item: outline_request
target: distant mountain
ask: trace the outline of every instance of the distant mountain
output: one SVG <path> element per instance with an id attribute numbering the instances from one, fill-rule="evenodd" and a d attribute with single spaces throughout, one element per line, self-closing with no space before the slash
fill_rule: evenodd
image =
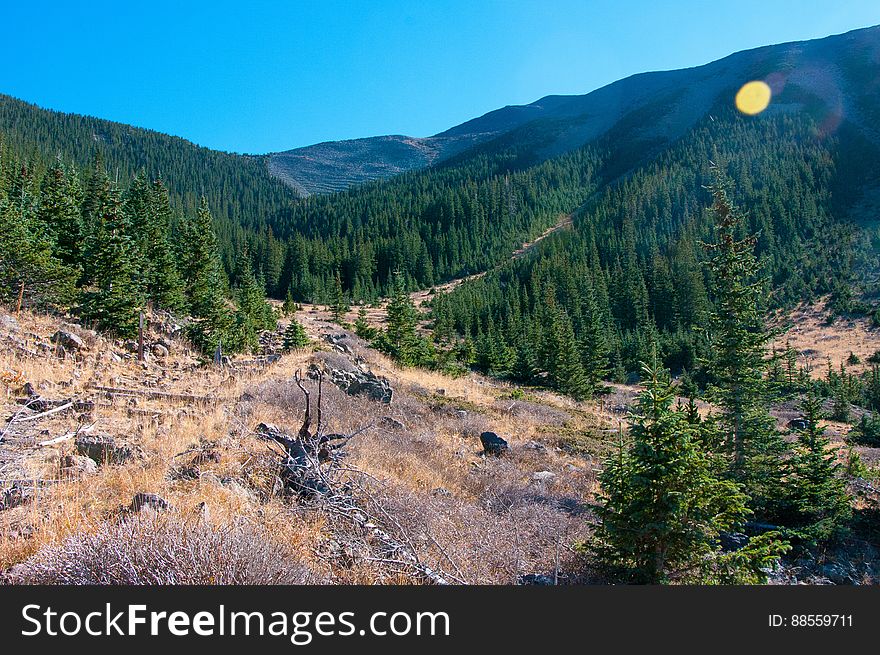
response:
<path id="1" fill-rule="evenodd" d="M 870 141 L 880 145 L 880 74 L 880 27 L 871 27 L 817 40 L 781 44 L 744 51 L 696 68 L 637 74 L 581 96 L 548 96 L 528 105 L 504 107 L 425 139 L 398 135 L 324 143 L 268 155 L 269 171 L 302 194 L 325 193 L 446 162 L 474 149 L 518 148 L 525 164 L 534 164 L 603 138 L 613 138 L 619 148 L 631 151 L 640 159 L 651 155 L 681 136 L 709 113 L 731 104 L 737 89 L 748 80 L 766 80 L 775 93 L 769 112 L 791 112 L 806 109 L 821 115 L 829 132 L 843 121 L 855 126 Z"/>

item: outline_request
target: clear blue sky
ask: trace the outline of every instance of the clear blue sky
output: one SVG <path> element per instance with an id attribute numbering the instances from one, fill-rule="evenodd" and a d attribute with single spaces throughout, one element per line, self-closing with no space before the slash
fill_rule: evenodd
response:
<path id="1" fill-rule="evenodd" d="M 814 38 L 880 23 L 880 0 L 740 0 L 688 1 L 565 0 L 523 1 L 438 0 L 430 1 L 334 0 L 259 2 L 218 0 L 182 2 L 46 2 L 26 0 L 5 3 L 0 51 L 0 91 L 53 109 L 93 115 L 175 134 L 212 148 L 253 153 L 281 150 L 321 141 L 391 133 L 427 136 L 503 105 L 528 103 L 548 94 L 581 94 L 633 73 L 699 65 L 742 49 L 787 41 Z"/>

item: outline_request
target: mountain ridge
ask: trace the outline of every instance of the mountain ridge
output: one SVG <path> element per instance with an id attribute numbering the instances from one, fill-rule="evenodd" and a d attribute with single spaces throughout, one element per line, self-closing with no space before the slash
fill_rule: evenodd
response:
<path id="1" fill-rule="evenodd" d="M 507 105 L 426 138 L 391 135 L 322 143 L 267 155 L 271 173 L 302 194 L 333 192 L 369 181 L 442 163 L 540 121 L 555 120 L 561 123 L 544 148 L 533 152 L 536 163 L 602 138 L 635 110 L 666 110 L 647 127 L 645 136 L 671 141 L 684 133 L 724 98 L 729 103 L 737 89 L 749 79 L 767 79 L 775 95 L 784 93 L 786 86 L 794 86 L 832 105 L 848 95 L 841 90 L 841 52 L 849 54 L 865 47 L 877 59 L 880 55 L 880 25 L 815 39 L 789 42 L 736 52 L 714 61 L 687 68 L 637 73 L 581 95 L 548 95 L 526 105 Z M 802 108 L 796 101 L 771 105 L 771 111 L 790 111 Z M 857 121 L 875 143 L 880 143 L 880 134 L 866 121 Z M 843 107 L 851 120 L 855 115 L 854 107 Z M 396 147 L 386 147 L 390 139 Z"/>

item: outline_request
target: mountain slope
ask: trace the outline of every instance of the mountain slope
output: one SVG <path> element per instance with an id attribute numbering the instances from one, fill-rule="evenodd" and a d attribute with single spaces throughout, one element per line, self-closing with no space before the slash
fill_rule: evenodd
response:
<path id="1" fill-rule="evenodd" d="M 857 126 L 873 143 L 880 143 L 877 121 L 878 78 L 875 71 L 880 61 L 880 27 L 873 27 L 816 40 L 775 45 L 741 52 L 696 68 L 637 74 L 581 96 L 548 96 L 528 105 L 503 107 L 428 138 L 392 136 L 325 143 L 268 155 L 271 172 L 302 193 L 324 193 L 444 162 L 478 145 L 489 150 L 512 143 L 528 150 L 531 164 L 539 162 L 614 133 L 616 140 L 629 140 L 641 148 L 669 143 L 682 135 L 709 112 L 730 104 L 737 89 L 751 79 L 766 79 L 775 93 L 771 111 L 796 111 L 806 108 L 825 114 L 821 120 L 830 131 L 844 119 Z"/>

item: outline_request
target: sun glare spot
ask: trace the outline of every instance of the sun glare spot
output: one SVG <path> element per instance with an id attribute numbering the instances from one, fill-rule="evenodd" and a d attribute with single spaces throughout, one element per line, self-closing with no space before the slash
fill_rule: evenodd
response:
<path id="1" fill-rule="evenodd" d="M 742 86 L 736 95 L 735 102 L 739 111 L 748 115 L 755 115 L 765 110 L 769 104 L 772 94 L 769 85 L 762 81 L 751 81 Z"/>

